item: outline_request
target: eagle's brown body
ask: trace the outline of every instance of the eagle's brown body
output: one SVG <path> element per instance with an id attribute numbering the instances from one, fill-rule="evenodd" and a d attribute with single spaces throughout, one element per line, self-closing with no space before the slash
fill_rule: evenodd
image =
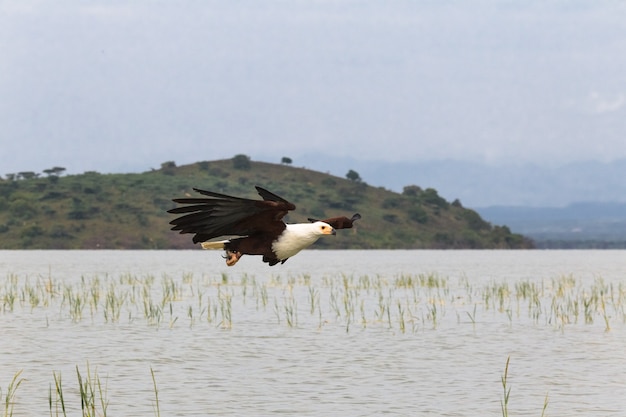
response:
<path id="1" fill-rule="evenodd" d="M 227 265 L 233 266 L 243 254 L 262 255 L 263 261 L 272 265 L 283 263 L 289 258 L 310 245 L 323 235 L 335 234 L 335 229 L 352 228 L 353 222 L 362 217 L 357 213 L 350 219 L 346 217 L 336 217 L 320 221 L 309 219 L 312 223 L 291 224 L 287 226 L 282 219 L 290 211 L 295 209 L 295 205 L 258 186 L 256 188 L 263 200 L 254 200 L 230 196 L 193 188 L 197 192 L 209 198 L 180 198 L 172 201 L 187 205 L 168 210 L 169 213 L 184 215 L 171 221 L 172 230 L 194 234 L 193 243 L 201 242 L 203 247 L 209 249 L 225 249 L 227 254 Z M 218 238 L 228 238 L 225 240 L 211 241 Z"/>

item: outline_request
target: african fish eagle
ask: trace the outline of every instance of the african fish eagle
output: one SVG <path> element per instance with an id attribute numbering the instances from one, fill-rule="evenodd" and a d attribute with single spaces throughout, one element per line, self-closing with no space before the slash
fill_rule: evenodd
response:
<path id="1" fill-rule="evenodd" d="M 193 243 L 200 243 L 204 249 L 224 249 L 226 253 L 226 265 L 231 266 L 236 264 L 242 255 L 263 255 L 263 261 L 271 266 L 281 263 L 314 243 L 322 236 L 336 234 L 336 229 L 352 228 L 354 222 L 362 217 L 357 213 L 350 218 L 342 216 L 321 220 L 309 218 L 310 223 L 286 224 L 282 219 L 290 211 L 295 210 L 295 205 L 257 185 L 256 189 L 262 200 L 245 199 L 194 188 L 193 190 L 209 198 L 177 198 L 172 201 L 185 205 L 167 211 L 173 214 L 185 214 L 169 222 L 174 226 L 170 230 L 194 234 Z M 228 239 L 216 241 L 212 240 L 220 237 Z"/>

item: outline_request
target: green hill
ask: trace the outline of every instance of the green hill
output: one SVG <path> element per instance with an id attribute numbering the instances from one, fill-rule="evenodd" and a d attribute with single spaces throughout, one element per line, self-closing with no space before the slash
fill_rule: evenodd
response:
<path id="1" fill-rule="evenodd" d="M 0 249 L 159 249 L 192 248 L 191 235 L 182 235 L 171 231 L 168 222 L 174 217 L 165 211 L 176 206 L 170 199 L 194 194 L 193 187 L 250 198 L 258 198 L 253 185 L 260 185 L 296 204 L 298 209 L 287 217 L 287 222 L 303 222 L 308 217 L 323 218 L 360 212 L 363 217 L 354 229 L 344 230 L 334 238 L 319 240 L 315 248 L 365 248 L 388 249 L 443 248 L 530 248 L 533 243 L 520 235 L 511 233 L 506 226 L 493 226 L 482 219 L 475 211 L 463 208 L 457 200 L 451 204 L 439 196 L 436 190 L 410 186 L 401 194 L 369 186 L 353 175 L 351 180 L 292 166 L 251 161 L 240 155 L 232 159 L 197 163 L 178 167 L 172 162 L 163 163 L 160 169 L 136 174 L 100 174 L 92 171 L 79 175 L 58 176 L 51 170 L 46 170 L 47 178 L 31 175 L 0 180 Z"/>

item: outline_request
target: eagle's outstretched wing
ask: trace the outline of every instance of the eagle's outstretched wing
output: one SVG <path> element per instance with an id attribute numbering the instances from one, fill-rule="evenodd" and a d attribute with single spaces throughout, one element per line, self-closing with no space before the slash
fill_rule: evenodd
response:
<path id="1" fill-rule="evenodd" d="M 171 221 L 172 229 L 185 233 L 194 233 L 193 243 L 202 242 L 223 236 L 246 236 L 263 233 L 279 235 L 285 228 L 285 223 L 281 220 L 289 211 L 295 209 L 295 205 L 277 195 L 257 186 L 256 189 L 263 200 L 255 200 L 235 197 L 194 188 L 194 190 L 209 198 L 180 198 L 172 201 L 187 205 L 168 210 L 169 213 L 178 214 L 188 213 Z"/>

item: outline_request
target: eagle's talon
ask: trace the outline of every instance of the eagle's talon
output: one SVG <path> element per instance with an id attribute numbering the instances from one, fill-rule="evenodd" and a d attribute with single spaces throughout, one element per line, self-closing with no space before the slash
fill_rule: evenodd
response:
<path id="1" fill-rule="evenodd" d="M 235 265 L 238 261 L 242 254 L 239 252 L 226 250 L 226 256 L 223 256 L 225 257 L 227 266 L 231 266 Z"/>

